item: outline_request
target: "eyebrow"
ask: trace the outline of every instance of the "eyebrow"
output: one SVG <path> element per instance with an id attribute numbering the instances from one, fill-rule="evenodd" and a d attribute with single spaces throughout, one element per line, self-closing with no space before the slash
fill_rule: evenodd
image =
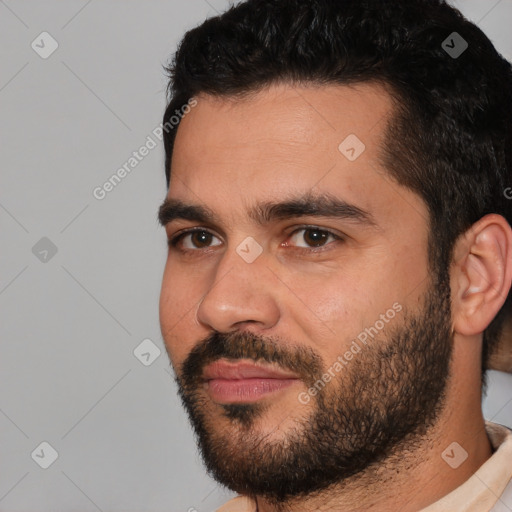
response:
<path id="1" fill-rule="evenodd" d="M 249 213 L 250 217 L 258 223 L 263 225 L 276 220 L 285 220 L 294 218 L 307 216 L 318 217 L 329 217 L 350 220 L 358 223 L 377 226 L 370 213 L 356 206 L 336 197 L 327 194 L 317 195 L 308 194 L 306 195 L 281 202 L 265 202 L 257 205 Z"/>
<path id="2" fill-rule="evenodd" d="M 216 217 L 210 209 L 204 206 L 188 204 L 178 200 L 166 198 L 160 207 L 158 213 L 158 219 L 161 225 L 165 227 L 169 223 L 175 220 L 185 220 L 202 223 L 206 223 L 215 221 Z"/>
<path id="3" fill-rule="evenodd" d="M 370 213 L 352 204 L 328 194 L 316 195 L 309 194 L 280 202 L 264 202 L 258 204 L 249 211 L 249 217 L 258 224 L 263 226 L 275 221 L 309 216 L 314 217 L 327 217 L 348 220 L 371 227 L 377 227 L 377 224 Z M 206 224 L 210 223 L 219 224 L 219 220 L 212 210 L 202 205 L 184 203 L 179 200 L 166 198 L 159 209 L 158 218 L 161 225 L 165 226 L 172 221 L 179 219 Z"/>

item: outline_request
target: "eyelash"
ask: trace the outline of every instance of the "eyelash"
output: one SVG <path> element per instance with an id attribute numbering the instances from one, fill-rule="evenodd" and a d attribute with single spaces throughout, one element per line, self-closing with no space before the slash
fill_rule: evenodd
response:
<path id="1" fill-rule="evenodd" d="M 216 235 L 207 229 L 198 227 L 199 228 L 194 228 L 183 231 L 168 239 L 168 246 L 171 248 L 177 248 L 179 243 L 187 236 L 197 232 L 205 232 L 217 238 L 219 238 Z M 305 225 L 294 229 L 288 236 L 288 240 L 300 231 L 315 230 L 326 234 L 334 238 L 334 241 L 343 242 L 345 238 L 329 230 L 313 225 Z M 333 243 L 333 240 L 324 245 L 317 247 L 311 247 L 307 248 L 305 247 L 291 246 L 297 251 L 310 254 L 322 252 L 327 247 Z M 212 248 L 211 246 L 203 249 L 198 248 L 196 249 L 186 249 L 178 248 L 183 253 L 196 253 L 203 252 Z"/>

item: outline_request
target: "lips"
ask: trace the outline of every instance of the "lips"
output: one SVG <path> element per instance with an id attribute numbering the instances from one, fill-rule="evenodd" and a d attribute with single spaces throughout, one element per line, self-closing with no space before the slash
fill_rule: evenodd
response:
<path id="1" fill-rule="evenodd" d="M 244 403 L 257 401 L 266 396 L 284 389 L 292 385 L 300 380 L 296 374 L 268 366 L 259 365 L 249 361 L 240 361 L 232 362 L 221 360 L 208 365 L 203 372 L 203 378 L 207 390 L 213 400 L 220 403 Z"/>

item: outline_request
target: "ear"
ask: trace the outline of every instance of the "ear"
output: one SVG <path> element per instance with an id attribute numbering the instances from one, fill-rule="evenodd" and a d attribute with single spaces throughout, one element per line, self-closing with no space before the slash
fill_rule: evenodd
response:
<path id="1" fill-rule="evenodd" d="M 497 314 L 506 300 L 512 281 L 512 229 L 504 217 L 496 214 L 488 214 L 475 223 L 467 232 L 458 239 L 455 245 L 452 272 L 452 294 L 453 328 L 455 332 L 468 336 L 482 333 Z"/>

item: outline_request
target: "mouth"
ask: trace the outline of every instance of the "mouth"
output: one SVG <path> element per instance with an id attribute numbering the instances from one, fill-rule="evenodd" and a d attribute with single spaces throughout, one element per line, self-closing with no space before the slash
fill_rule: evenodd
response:
<path id="1" fill-rule="evenodd" d="M 253 362 L 240 360 L 235 362 L 230 362 L 226 360 L 221 360 L 208 365 L 203 372 L 203 381 L 206 389 L 213 401 L 226 404 L 231 403 L 248 403 L 255 402 L 265 397 L 285 389 L 300 381 L 299 377 L 295 374 L 269 366 L 258 365 Z"/>

